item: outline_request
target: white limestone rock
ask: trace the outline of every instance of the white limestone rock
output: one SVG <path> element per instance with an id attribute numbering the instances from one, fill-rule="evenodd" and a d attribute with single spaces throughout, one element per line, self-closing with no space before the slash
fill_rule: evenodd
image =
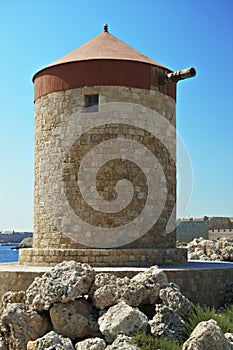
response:
<path id="1" fill-rule="evenodd" d="M 221 255 L 223 260 L 226 261 L 231 261 L 232 263 L 233 259 L 233 244 L 231 244 L 231 246 L 226 247 L 221 250 Z"/>
<path id="2" fill-rule="evenodd" d="M 131 337 L 129 337 L 123 334 L 119 334 L 116 338 L 112 344 L 106 347 L 106 350 L 139 350 L 139 349 L 136 345 L 130 344 Z"/>
<path id="3" fill-rule="evenodd" d="M 116 304 L 121 300 L 126 300 L 129 305 L 136 307 L 141 304 L 144 299 L 148 297 L 148 292 L 145 287 L 141 284 L 135 282 L 131 282 L 129 278 L 116 278 L 115 283 L 110 282 L 102 286 L 95 290 L 92 296 L 93 303 L 97 308 L 102 310 Z M 158 296 L 158 291 L 157 294 Z"/>
<path id="4" fill-rule="evenodd" d="M 206 240 L 201 237 L 200 238 L 196 238 L 187 245 L 188 253 L 188 258 L 191 260 L 208 260 L 208 258 L 205 253 L 205 244 Z"/>
<path id="5" fill-rule="evenodd" d="M 65 303 L 71 300 L 73 300 L 88 293 L 95 276 L 95 271 L 89 264 L 83 264 L 73 261 L 66 262 L 64 261 L 51 269 L 51 271 L 47 272 L 41 277 L 36 277 L 32 284 L 29 287 L 26 292 L 27 299 L 27 303 L 31 305 L 31 307 L 38 311 L 47 310 L 56 302 L 61 302 Z"/>
<path id="6" fill-rule="evenodd" d="M 231 344 L 233 350 L 233 333 L 225 333 L 224 335 L 228 342 Z"/>
<path id="7" fill-rule="evenodd" d="M 222 331 L 218 325 L 217 322 L 211 319 L 211 320 L 200 322 L 196 327 L 191 334 L 189 339 L 183 344 L 182 350 L 233 350 L 231 345 L 224 336 Z"/>
<path id="8" fill-rule="evenodd" d="M 129 278 L 125 277 L 126 278 L 118 278 L 114 275 L 110 273 L 100 273 L 95 276 L 95 280 L 90 291 L 89 295 L 92 300 L 94 305 L 99 309 L 104 309 L 116 304 L 121 298 L 123 289 L 127 288 L 130 282 Z"/>
<path id="9" fill-rule="evenodd" d="M 159 266 L 153 266 L 143 272 L 141 272 L 135 275 L 132 279 L 134 281 L 136 281 L 140 283 L 143 283 L 149 288 L 155 284 L 159 284 L 161 288 L 163 288 L 169 285 L 166 274 L 157 267 Z"/>
<path id="10" fill-rule="evenodd" d="M 192 309 L 192 304 L 180 291 L 180 290 L 179 286 L 174 283 L 170 283 L 169 287 L 168 287 L 161 289 L 159 294 L 161 301 L 162 299 L 163 304 L 171 308 L 180 315 L 188 315 Z"/>
<path id="11" fill-rule="evenodd" d="M 106 342 L 102 339 L 97 337 L 95 338 L 90 338 L 77 343 L 75 346 L 75 349 L 78 350 L 104 350 L 106 347 Z"/>
<path id="12" fill-rule="evenodd" d="M 60 335 L 59 335 L 53 331 L 51 331 L 41 338 L 39 338 L 34 341 L 29 341 L 27 345 L 27 350 L 74 350 L 71 340 Z"/>
<path id="13" fill-rule="evenodd" d="M 202 238 L 202 237 L 200 238 L 196 238 L 188 244 L 187 249 L 188 247 L 188 257 L 191 261 L 192 260 L 217 261 L 233 261 L 233 240 L 228 238 L 220 238 L 216 240 L 208 240 Z"/>
<path id="14" fill-rule="evenodd" d="M 137 333 L 146 331 L 148 324 L 148 319 L 145 314 L 144 314 L 137 309 L 132 308 L 132 307 L 125 303 L 125 301 L 122 301 L 115 305 L 109 308 L 108 311 L 101 316 L 98 321 L 100 330 L 103 335 L 108 343 L 112 343 L 118 334 L 123 334 L 131 336 L 137 334 Z"/>
<path id="15" fill-rule="evenodd" d="M 42 336 L 51 330 L 51 325 L 45 316 L 40 315 L 34 310 L 29 310 L 24 304 L 16 303 L 13 304 L 9 303 L 6 307 L 2 314 L 1 319 L 1 330 L 4 336 L 4 340 L 7 344 L 10 349 L 25 350 L 28 341 L 37 339 L 38 337 Z"/>
<path id="16" fill-rule="evenodd" d="M 111 274 L 96 274 L 95 281 L 91 290 L 90 295 L 92 299 L 95 306 L 100 309 L 104 309 L 114 305 L 121 300 L 125 300 L 130 306 L 136 307 L 142 304 L 152 304 L 158 301 L 160 288 L 164 287 L 169 285 L 166 275 L 156 267 L 152 267 L 145 272 L 142 272 L 138 274 L 131 279 L 126 277 L 122 278 L 118 278 Z"/>
<path id="17" fill-rule="evenodd" d="M 170 339 L 174 339 L 180 342 L 182 341 L 185 331 L 184 322 L 178 314 L 176 314 L 174 310 L 166 306 L 158 304 L 155 308 L 156 313 L 152 320 L 148 321 L 151 328 L 151 333 L 156 337 L 165 337 Z"/>
<path id="18" fill-rule="evenodd" d="M 7 305 L 9 303 L 25 303 L 26 297 L 25 291 L 14 292 L 8 291 L 2 296 L 2 300 L 1 305 L 3 310 Z"/>
<path id="19" fill-rule="evenodd" d="M 153 266 L 147 270 L 143 272 L 141 272 L 134 276 L 131 280 L 133 283 L 137 283 L 138 286 L 142 285 L 144 288 L 146 297 L 141 300 L 139 304 L 153 304 L 157 302 L 159 298 L 159 293 L 160 289 L 169 286 L 169 282 L 168 282 L 166 274 L 162 271 L 156 266 Z"/>
<path id="20" fill-rule="evenodd" d="M 55 303 L 50 309 L 50 316 L 54 331 L 66 337 L 69 337 L 70 339 L 91 337 L 100 335 L 98 323 L 98 313 L 94 306 L 87 302 L 83 297 L 79 299 L 74 301 L 70 301 L 66 303 Z"/>

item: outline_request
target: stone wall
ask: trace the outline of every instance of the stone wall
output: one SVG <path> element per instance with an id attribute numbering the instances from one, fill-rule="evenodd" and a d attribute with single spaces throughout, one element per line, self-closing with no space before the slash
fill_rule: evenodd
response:
<path id="1" fill-rule="evenodd" d="M 29 271 L 21 271 L 16 269 L 15 271 L 5 269 L 3 272 L 1 267 L 0 272 L 0 297 L 1 299 L 2 295 L 8 291 L 14 291 L 14 292 L 27 289 L 34 279 L 35 277 L 40 276 L 44 273 L 43 272 Z"/>
<path id="2" fill-rule="evenodd" d="M 188 242 L 192 241 L 195 238 L 202 237 L 208 239 L 208 221 L 202 220 L 194 220 L 190 221 L 186 220 L 188 221 L 180 221 L 178 225 L 176 230 L 177 234 L 177 240 L 181 242 Z"/>
<path id="3" fill-rule="evenodd" d="M 215 240 L 222 237 L 222 238 L 226 238 L 233 239 L 233 228 L 231 229 L 217 229 L 209 230 L 208 233 L 208 239 L 213 240 Z"/>
<path id="4" fill-rule="evenodd" d="M 208 220 L 208 226 L 209 230 L 215 230 L 217 229 L 222 230 L 226 229 L 224 230 L 232 229 L 233 231 L 233 223 L 230 219 L 229 217 L 209 217 Z"/>
<path id="5" fill-rule="evenodd" d="M 167 270 L 165 271 L 169 280 L 179 285 L 183 294 L 193 302 L 201 304 L 201 305 L 206 304 L 205 305 L 218 307 L 218 306 L 224 296 L 226 284 L 233 281 L 233 268 L 204 269 L 200 269 L 196 268 L 191 270 L 182 270 L 178 271 L 172 270 Z"/>
<path id="6" fill-rule="evenodd" d="M 210 268 L 200 269 L 201 268 L 178 270 L 164 269 L 169 281 L 178 284 L 181 288 L 182 293 L 193 302 L 212 306 L 218 306 L 219 303 L 224 294 L 226 284 L 233 281 L 233 268 L 224 268 L 224 263 L 223 266 L 215 269 Z M 4 264 L 0 264 L 0 299 L 6 291 L 12 290 L 13 291 L 26 290 L 36 276 L 41 276 L 49 268 L 42 267 L 36 269 L 32 267 L 25 267 L 10 269 L 6 266 L 4 269 Z M 109 269 L 108 272 L 111 272 L 120 277 L 127 276 L 131 278 L 141 270 L 129 268 L 127 269 Z M 104 272 L 107 272 L 105 267 Z M 103 273 L 103 270 L 98 271 Z"/>
<path id="7" fill-rule="evenodd" d="M 233 221 L 228 217 L 206 217 L 201 218 L 195 218 L 179 220 L 176 232 L 177 232 L 177 240 L 181 242 L 189 242 L 196 238 L 202 237 L 206 239 L 216 239 L 221 237 L 228 238 L 233 238 Z"/>
<path id="8" fill-rule="evenodd" d="M 175 209 L 176 195 L 176 167 L 175 160 L 161 141 L 159 137 L 155 137 L 145 130 L 132 125 L 126 125 L 122 123 L 118 125 L 111 124 L 107 117 L 105 126 L 93 128 L 88 132 L 84 133 L 71 147 L 67 146 L 66 156 L 62 165 L 62 178 L 58 179 L 48 172 L 46 168 L 42 169 L 42 153 L 55 130 L 69 119 L 73 115 L 85 107 L 85 95 L 90 94 L 99 94 L 100 109 L 104 103 L 116 102 L 137 104 L 158 112 L 175 129 L 175 101 L 170 97 L 158 91 L 114 86 L 98 86 L 79 88 L 51 93 L 38 99 L 35 104 L 35 180 L 34 203 L 34 226 L 33 249 L 52 250 L 60 249 L 60 254 L 64 253 L 63 257 L 69 255 L 69 250 L 87 248 L 87 245 L 62 232 L 47 213 L 49 208 L 45 208 L 43 196 L 41 196 L 41 183 L 45 184 L 50 181 L 57 184 L 56 191 L 64 191 L 65 197 L 74 213 L 80 217 L 89 224 L 98 227 L 109 228 L 122 227 L 138 216 L 144 207 L 148 191 L 147 182 L 143 172 L 135 163 L 122 159 L 116 159 L 108 162 L 98 173 L 96 185 L 98 191 L 105 201 L 112 202 L 115 198 L 115 186 L 117 181 L 123 177 L 130 181 L 134 188 L 134 195 L 131 203 L 117 214 L 98 212 L 85 203 L 77 185 L 77 174 L 83 156 L 102 141 L 107 141 L 119 137 L 139 143 L 147 147 L 158 160 L 164 174 L 164 184 L 157 184 L 165 188 L 158 187 L 158 196 L 154 202 L 154 209 L 162 201 L 159 193 L 166 193 L 166 201 L 160 216 L 151 229 L 138 239 L 133 239 L 122 247 L 126 249 L 174 249 L 176 245 L 176 234 L 175 229 L 170 233 L 166 233 L 166 226 Z M 59 140 L 53 149 L 54 153 L 45 155 L 48 163 L 52 162 L 54 157 L 60 152 L 61 147 Z M 69 143 L 74 131 L 77 126 L 74 121 L 69 130 L 63 137 Z M 175 155 L 176 143 L 175 134 L 170 134 L 169 147 Z M 169 130 L 163 130 L 158 118 L 158 129 L 161 135 L 169 133 Z M 19 262 L 23 264 L 27 254 L 22 252 Z M 59 217 L 55 214 L 56 222 L 63 220 L 63 209 Z M 89 233 L 83 229 L 80 233 L 84 238 L 88 238 Z M 52 197 L 55 192 L 48 187 L 47 195 Z M 183 253 L 178 250 L 177 254 L 183 264 Z M 55 199 L 49 209 L 54 212 Z M 135 116 L 141 113 L 135 106 Z M 114 246 L 122 246 L 121 242 L 116 241 Z M 93 247 L 98 246 L 98 241 L 93 242 Z M 155 183 L 162 179 L 154 178 Z M 93 169 L 95 162 L 93 158 Z M 70 223 L 71 231 L 73 227 Z"/>

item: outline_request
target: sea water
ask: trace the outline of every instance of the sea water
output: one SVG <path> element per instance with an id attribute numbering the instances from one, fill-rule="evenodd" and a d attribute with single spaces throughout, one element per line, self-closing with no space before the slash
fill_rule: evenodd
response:
<path id="1" fill-rule="evenodd" d="M 9 245 L 7 246 L 0 246 L 0 263 L 13 262 L 17 262 L 18 260 L 18 250 L 13 249 L 11 248 L 15 248 L 15 246 Z"/>

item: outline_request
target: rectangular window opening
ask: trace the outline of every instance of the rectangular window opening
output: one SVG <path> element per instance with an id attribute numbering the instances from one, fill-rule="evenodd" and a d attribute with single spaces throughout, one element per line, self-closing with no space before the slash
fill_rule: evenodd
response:
<path id="1" fill-rule="evenodd" d="M 87 109 L 88 114 L 90 112 L 98 112 L 99 108 L 99 95 L 97 94 L 95 94 L 90 95 L 86 95 L 85 98 L 85 106 Z"/>

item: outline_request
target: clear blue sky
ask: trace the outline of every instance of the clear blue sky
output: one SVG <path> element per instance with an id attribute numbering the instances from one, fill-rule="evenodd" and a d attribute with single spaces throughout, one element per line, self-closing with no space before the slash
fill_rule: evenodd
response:
<path id="1" fill-rule="evenodd" d="M 178 131 L 184 140 L 190 154 L 194 177 L 192 199 L 186 216 L 233 216 L 233 37 L 233 0 L 133 0 L 103 1 L 53 0 L 2 0 L 0 4 L 0 116 L 1 120 L 0 135 L 0 230 L 31 230 L 33 218 L 33 86 L 31 78 L 37 71 L 73 50 L 100 33 L 104 23 L 109 23 L 109 32 L 156 61 L 174 70 L 194 66 L 197 71 L 197 77 L 178 84 L 177 118 Z"/>

